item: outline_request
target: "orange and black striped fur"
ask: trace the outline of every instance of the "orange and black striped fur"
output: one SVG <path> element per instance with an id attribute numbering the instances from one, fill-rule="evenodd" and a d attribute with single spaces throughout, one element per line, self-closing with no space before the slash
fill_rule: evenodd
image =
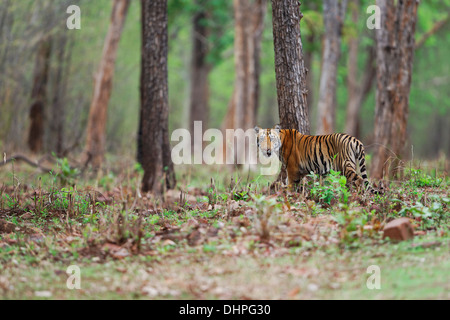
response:
<path id="1" fill-rule="evenodd" d="M 365 188 L 373 193 L 379 193 L 370 186 L 367 175 L 365 163 L 365 154 L 363 144 L 356 138 L 346 134 L 337 133 L 317 136 L 305 135 L 293 129 L 281 129 L 278 125 L 273 129 L 263 129 L 255 127 L 258 147 L 264 156 L 270 157 L 273 154 L 277 154 L 283 164 L 287 169 L 287 185 L 298 184 L 304 176 L 312 172 L 322 175 L 329 173 L 332 169 L 335 171 L 340 171 L 347 179 L 348 184 L 354 183 L 358 186 L 365 186 Z M 361 176 L 357 175 L 356 168 L 357 161 L 359 164 Z"/>

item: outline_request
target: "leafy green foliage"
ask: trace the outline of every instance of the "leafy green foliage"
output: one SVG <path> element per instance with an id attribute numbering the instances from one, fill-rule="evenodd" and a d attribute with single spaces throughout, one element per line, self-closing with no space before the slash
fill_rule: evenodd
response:
<path id="1" fill-rule="evenodd" d="M 331 204 L 333 200 L 335 201 L 339 201 L 345 204 L 348 203 L 349 196 L 349 192 L 346 186 L 347 181 L 345 176 L 342 175 L 338 172 L 331 170 L 329 175 L 328 175 L 322 180 L 320 176 L 316 174 L 312 173 L 307 176 L 313 179 L 311 190 L 311 194 L 312 198 L 322 203 Z"/>
<path id="2" fill-rule="evenodd" d="M 419 169 L 409 169 L 406 171 L 409 171 L 410 179 L 408 180 L 408 184 L 412 187 L 439 187 L 443 181 L 443 178 L 433 177 L 432 177 L 421 170 Z"/>
<path id="3" fill-rule="evenodd" d="M 61 159 L 57 159 L 57 163 L 60 169 L 60 173 L 56 175 L 58 176 L 60 180 L 62 185 L 66 185 L 68 184 L 73 185 L 77 176 L 79 175 L 79 169 L 74 167 L 71 167 L 69 163 L 67 158 L 63 158 Z"/>

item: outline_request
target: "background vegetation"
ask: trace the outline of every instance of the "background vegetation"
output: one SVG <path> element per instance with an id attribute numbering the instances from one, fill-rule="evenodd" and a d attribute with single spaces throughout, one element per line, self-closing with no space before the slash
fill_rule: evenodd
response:
<path id="1" fill-rule="evenodd" d="M 4 98 L 1 103 L 0 134 L 3 149 L 7 153 L 24 148 L 28 126 L 29 93 L 31 89 L 35 47 L 40 33 L 53 31 L 55 24 L 64 24 L 67 17 L 64 4 L 55 9 L 52 1 L 11 1 L 7 14 L 8 18 L 13 20 L 12 34 L 2 34 L 3 39 L 9 39 L 0 43 L 0 53 L 8 57 L 0 76 Z M 442 152 L 448 155 L 450 150 L 450 115 L 449 111 L 450 91 L 449 64 L 445 62 L 450 53 L 450 22 L 432 36 L 415 53 L 409 119 L 409 141 L 414 147 L 414 157 L 431 159 L 436 158 Z M 83 144 L 93 85 L 93 75 L 100 61 L 103 43 L 108 27 L 112 2 L 107 0 L 93 1 L 71 1 L 82 8 L 82 29 L 67 32 L 71 42 L 72 54 L 67 79 L 67 91 L 64 101 L 66 108 L 66 144 L 71 146 L 76 138 Z M 141 33 L 140 28 L 140 3 L 132 0 L 119 46 L 112 97 L 109 104 L 107 128 L 107 152 L 135 155 L 139 108 L 139 89 Z M 169 79 L 170 129 L 188 127 L 191 41 L 191 17 L 195 7 L 190 0 L 169 0 Z M 206 23 L 221 26 L 223 31 L 220 36 L 211 36 L 209 40 L 212 51 L 209 58 L 213 66 L 210 76 L 210 126 L 220 128 L 232 95 L 234 79 L 233 54 L 234 24 L 231 1 L 210 0 L 215 17 Z M 271 10 L 267 10 L 261 55 L 261 89 L 258 122 L 261 127 L 272 127 L 278 120 L 275 78 Z M 367 4 L 361 6 L 361 22 L 355 25 L 348 13 L 343 32 L 342 52 L 338 72 L 338 86 L 337 131 L 344 131 L 347 97 L 347 72 L 348 38 L 355 33 L 363 33 L 361 53 L 357 61 L 360 71 L 364 68 L 366 49 L 373 41 L 365 25 L 365 18 L 370 16 L 364 11 L 372 1 L 362 1 Z M 302 5 L 304 16 L 302 32 L 305 51 L 312 51 L 313 95 L 310 115 L 313 135 L 314 133 L 321 58 L 321 46 L 320 35 L 323 31 L 321 1 L 304 1 Z M 431 0 L 420 3 L 416 39 L 420 39 L 436 23 L 449 15 L 450 2 L 446 0 Z M 374 87 L 361 110 L 361 140 L 370 147 L 374 118 L 375 92 Z M 54 9 L 54 15 L 44 28 L 35 28 L 40 22 L 32 20 L 38 10 L 46 10 L 46 5 Z M 311 32 L 318 34 L 313 44 L 306 40 Z"/>

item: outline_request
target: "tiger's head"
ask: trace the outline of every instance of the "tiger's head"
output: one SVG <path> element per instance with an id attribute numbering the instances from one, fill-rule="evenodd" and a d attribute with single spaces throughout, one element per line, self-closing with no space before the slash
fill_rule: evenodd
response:
<path id="1" fill-rule="evenodd" d="M 278 155 L 278 153 L 281 147 L 280 131 L 281 129 L 278 124 L 275 128 L 269 129 L 263 129 L 259 127 L 255 127 L 255 133 L 256 131 L 258 149 L 259 149 L 265 157 L 270 157 L 274 154 Z"/>

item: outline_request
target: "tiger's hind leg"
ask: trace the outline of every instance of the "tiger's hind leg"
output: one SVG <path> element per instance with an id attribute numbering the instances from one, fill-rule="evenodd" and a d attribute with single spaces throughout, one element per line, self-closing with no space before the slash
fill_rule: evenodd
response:
<path id="1" fill-rule="evenodd" d="M 351 187 L 356 186 L 358 189 L 364 187 L 364 181 L 362 177 L 358 175 L 356 171 L 356 167 L 355 163 L 350 160 L 346 160 L 344 163 L 344 168 L 343 173 L 347 180 L 347 186 Z"/>

